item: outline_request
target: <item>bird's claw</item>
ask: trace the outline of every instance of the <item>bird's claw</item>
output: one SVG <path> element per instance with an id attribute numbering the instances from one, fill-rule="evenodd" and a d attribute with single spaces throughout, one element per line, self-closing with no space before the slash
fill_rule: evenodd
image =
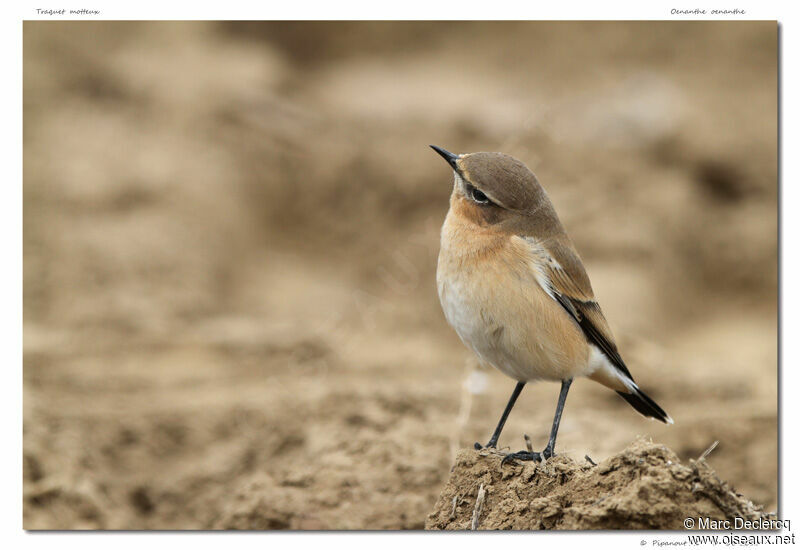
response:
<path id="1" fill-rule="evenodd" d="M 518 451 L 520 452 L 511 453 L 507 455 L 502 459 L 501 463 L 501 467 L 507 462 L 512 462 L 517 460 L 524 461 L 529 461 L 542 462 L 542 456 L 539 452 L 523 451 Z"/>

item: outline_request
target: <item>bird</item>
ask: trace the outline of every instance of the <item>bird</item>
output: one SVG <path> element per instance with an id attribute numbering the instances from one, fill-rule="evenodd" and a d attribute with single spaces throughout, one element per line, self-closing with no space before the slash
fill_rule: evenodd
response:
<path id="1" fill-rule="evenodd" d="M 570 385 L 575 377 L 585 377 L 615 391 L 639 413 L 670 425 L 674 421 L 659 405 L 639 388 L 621 356 L 608 323 L 596 299 L 587 273 L 575 247 L 565 231 L 547 194 L 535 175 L 523 162 L 507 154 L 492 152 L 454 154 L 438 146 L 430 145 L 448 163 L 455 176 L 448 212 L 442 227 L 436 277 L 438 293 L 445 317 L 463 342 L 483 362 L 493 366 L 517 382 L 493 435 L 485 446 L 475 443 L 475 449 L 495 448 L 506 421 L 526 383 L 540 380 L 562 382 L 548 442 L 541 452 L 529 450 L 507 454 L 501 463 L 517 460 L 543 461 L 555 456 L 556 437 Z"/>

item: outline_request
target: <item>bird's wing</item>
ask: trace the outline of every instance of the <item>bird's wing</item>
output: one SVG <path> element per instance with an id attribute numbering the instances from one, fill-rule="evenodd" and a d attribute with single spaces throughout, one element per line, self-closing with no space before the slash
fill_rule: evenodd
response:
<path id="1" fill-rule="evenodd" d="M 523 237 L 533 256 L 533 265 L 536 272 L 537 280 L 547 293 L 562 306 L 581 328 L 588 340 L 602 351 L 619 371 L 632 381 L 633 379 L 618 351 L 613 335 L 599 305 L 595 300 L 591 284 L 579 256 L 570 242 L 565 237 L 558 239 L 548 239 L 545 243 L 532 237 Z"/>

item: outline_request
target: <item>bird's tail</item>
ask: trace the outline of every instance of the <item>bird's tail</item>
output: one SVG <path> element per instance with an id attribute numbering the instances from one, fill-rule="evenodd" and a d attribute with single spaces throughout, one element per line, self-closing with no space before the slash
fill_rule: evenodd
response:
<path id="1" fill-rule="evenodd" d="M 640 413 L 646 417 L 651 417 L 667 424 L 673 424 L 673 420 L 659 405 L 643 392 L 634 384 L 630 388 L 630 393 L 619 391 L 616 392 L 635 409 Z"/>

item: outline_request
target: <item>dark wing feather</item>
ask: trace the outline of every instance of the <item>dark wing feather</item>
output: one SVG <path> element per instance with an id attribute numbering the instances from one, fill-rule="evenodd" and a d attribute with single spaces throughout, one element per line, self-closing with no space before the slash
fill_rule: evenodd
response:
<path id="1" fill-rule="evenodd" d="M 566 235 L 562 234 L 548 240 L 544 243 L 530 237 L 524 237 L 535 259 L 536 270 L 541 275 L 538 279 L 545 289 L 577 323 L 589 342 L 596 346 L 619 372 L 633 382 L 633 378 L 619 353 L 609 326 L 594 296 L 588 277 L 577 253 Z M 661 407 L 639 389 L 634 383 L 629 392 L 617 391 L 619 395 L 644 416 L 655 418 L 665 423 L 672 423 L 672 419 Z"/>
<path id="2" fill-rule="evenodd" d="M 594 343 L 609 359 L 615 367 L 625 374 L 629 379 L 633 380 L 632 376 L 620 355 L 612 337 L 608 337 L 610 333 L 607 323 L 597 302 L 593 301 L 581 302 L 559 293 L 556 289 L 552 289 L 557 300 L 577 322 L 590 342 Z"/>
<path id="3" fill-rule="evenodd" d="M 589 341 L 597 346 L 608 358 L 615 367 L 632 381 L 633 379 L 618 351 L 613 335 L 599 305 L 595 300 L 591 284 L 579 256 L 567 238 L 564 236 L 558 239 L 550 239 L 545 243 L 541 243 L 530 237 L 525 238 L 538 258 L 540 265 L 544 266 L 544 274 L 551 294 L 576 321 Z"/>

